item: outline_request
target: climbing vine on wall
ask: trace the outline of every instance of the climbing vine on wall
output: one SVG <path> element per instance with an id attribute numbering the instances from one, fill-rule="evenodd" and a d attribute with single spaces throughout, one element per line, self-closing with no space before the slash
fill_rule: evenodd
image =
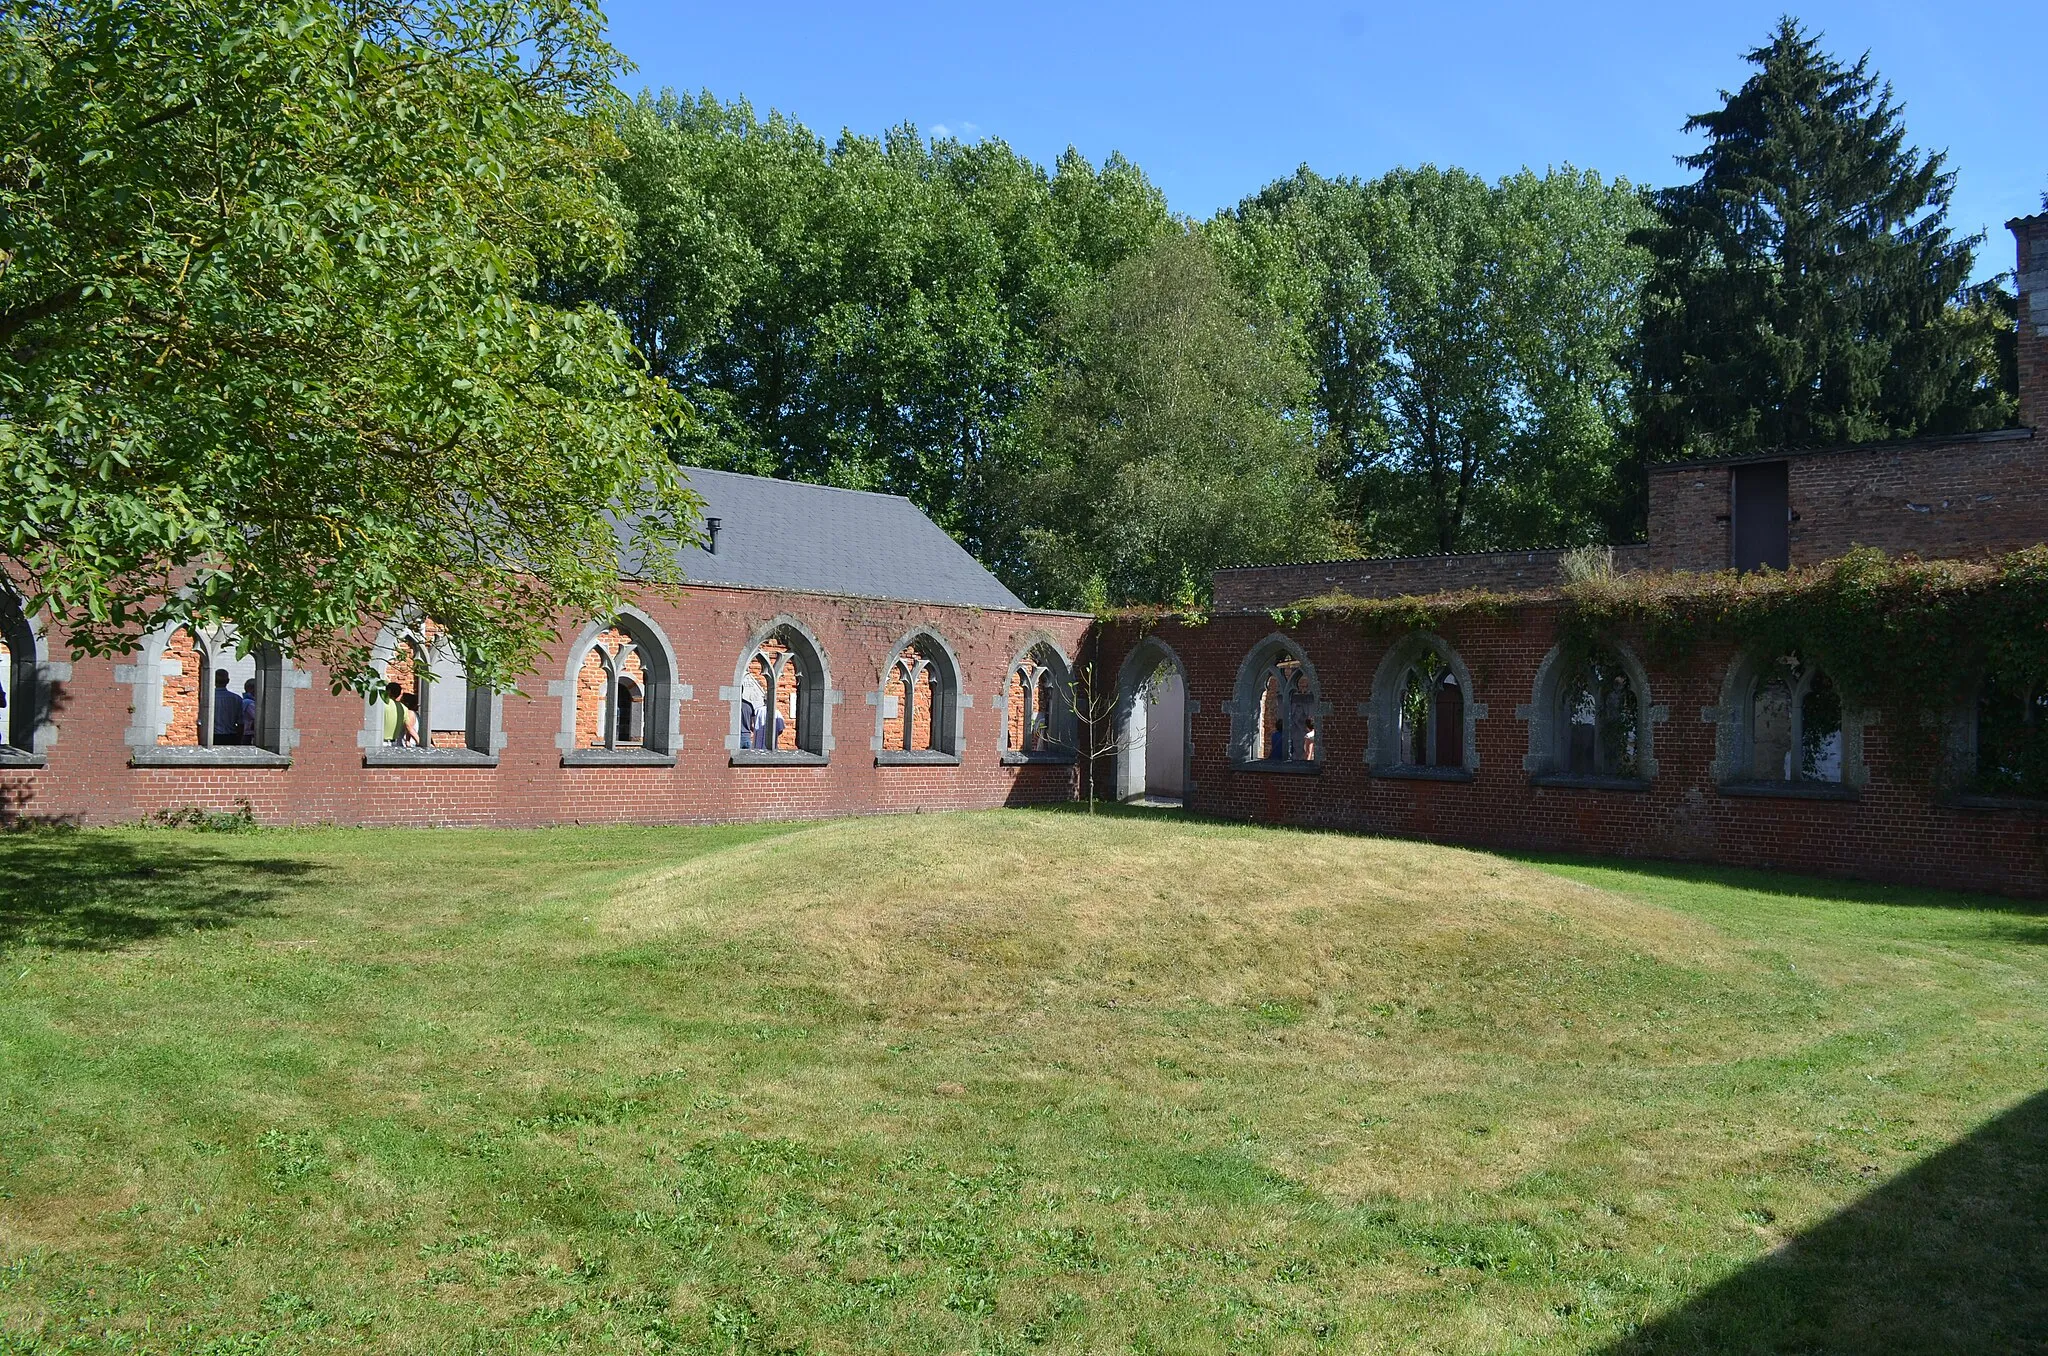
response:
<path id="1" fill-rule="evenodd" d="M 1722 639 L 1759 654 L 1797 656 L 1824 669 L 1848 703 L 1887 712 L 1897 740 L 1922 755 L 1941 739 L 1946 717 L 1983 681 L 2020 694 L 2038 690 L 2048 672 L 2048 548 L 2036 548 L 1982 562 L 1894 560 L 1873 549 L 1857 549 L 1825 565 L 1788 572 L 1636 575 L 1578 581 L 1565 587 L 1562 627 L 1568 643 L 1589 644 L 1604 634 L 1626 633 L 1667 661 L 1679 661 L 1703 639 Z"/>

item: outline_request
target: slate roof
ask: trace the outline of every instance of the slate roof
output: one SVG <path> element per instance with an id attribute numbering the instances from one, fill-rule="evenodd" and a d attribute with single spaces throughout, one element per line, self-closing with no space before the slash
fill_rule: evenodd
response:
<path id="1" fill-rule="evenodd" d="M 1024 611 L 1025 604 L 917 507 L 902 497 L 698 468 L 684 468 L 691 488 L 705 501 L 704 517 L 719 520 L 715 552 L 686 547 L 680 560 L 686 580 L 701 584 L 764 588 Z"/>

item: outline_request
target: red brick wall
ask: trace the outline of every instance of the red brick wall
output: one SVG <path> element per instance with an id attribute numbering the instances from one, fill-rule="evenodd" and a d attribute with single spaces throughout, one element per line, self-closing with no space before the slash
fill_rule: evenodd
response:
<path id="1" fill-rule="evenodd" d="M 1194 740 L 1188 803 L 1195 811 L 1248 820 L 1354 829 L 1490 847 L 1701 860 L 2048 896 L 2048 810 L 1965 809 L 1941 802 L 1920 784 L 1892 774 L 1890 732 L 1880 720 L 1864 728 L 1864 760 L 1870 776 L 1858 799 L 1845 802 L 1722 795 L 1713 776 L 1717 727 L 1701 719 L 1702 708 L 1717 707 L 1732 652 L 1704 643 L 1682 664 L 1660 664 L 1641 646 L 1632 647 L 1648 668 L 1652 703 L 1668 708 L 1668 719 L 1651 727 L 1657 775 L 1643 792 L 1534 786 L 1525 767 L 1530 728 L 1515 709 L 1530 702 L 1537 669 L 1557 637 L 1554 605 L 1534 601 L 1510 614 L 1461 622 L 1444 633 L 1472 671 L 1474 698 L 1488 709 L 1475 728 L 1479 766 L 1470 782 L 1409 780 L 1370 774 L 1365 761 L 1368 720 L 1359 713 L 1381 659 L 1399 636 L 1372 636 L 1353 623 L 1313 619 L 1290 631 L 1318 672 L 1331 713 L 1321 733 L 1320 772 L 1309 774 L 1234 770 L 1227 757 L 1233 687 L 1242 657 L 1274 628 L 1264 615 L 1217 616 L 1198 628 L 1167 622 L 1150 630 L 1187 662 Z M 1104 634 L 1101 671 L 1116 673 L 1133 635 L 1120 626 Z M 1114 770 L 1098 767 L 1098 785 L 1114 785 Z"/>
<path id="2" fill-rule="evenodd" d="M 81 659 L 57 696 L 60 738 L 49 746 L 46 768 L 0 770 L 0 813 L 92 823 L 131 822 L 158 810 L 194 805 L 226 810 L 245 799 L 264 823 L 532 825 L 571 822 L 687 823 L 995 806 L 1065 800 L 1076 785 L 1072 767 L 1002 765 L 1003 731 L 997 704 L 1011 660 L 1035 634 L 1048 633 L 1073 657 L 1090 627 L 1088 618 L 696 587 L 673 599 L 650 594 L 636 602 L 666 634 L 693 697 L 680 707 L 681 746 L 676 767 L 562 767 L 562 700 L 548 691 L 568 674 L 568 645 L 581 621 L 561 618 L 562 641 L 503 703 L 505 745 L 496 768 L 363 766 L 363 698 L 330 693 L 324 670 L 292 693 L 300 741 L 289 768 L 135 768 L 124 743 L 135 693 L 115 680 L 116 660 Z M 792 615 L 816 634 L 841 700 L 830 716 L 836 747 L 825 767 L 732 767 L 725 746 L 732 714 L 718 693 L 731 685 L 749 636 L 778 614 Z M 946 639 L 961 665 L 965 745 L 960 766 L 877 767 L 870 745 L 877 711 L 865 698 L 881 686 L 884 665 L 901 635 L 926 628 Z"/>
<path id="3" fill-rule="evenodd" d="M 2019 428 L 1968 437 L 1826 450 L 1787 456 L 1789 501 L 1797 520 L 1789 525 L 1790 561 L 1794 567 L 1835 559 L 1854 546 L 1874 546 L 1894 556 L 1912 553 L 1928 558 L 1972 558 L 2048 542 L 2048 439 Z M 1648 554 L 1651 568 L 1706 572 L 1730 567 L 1730 467 L 1728 462 L 1653 468 L 1649 479 Z"/>

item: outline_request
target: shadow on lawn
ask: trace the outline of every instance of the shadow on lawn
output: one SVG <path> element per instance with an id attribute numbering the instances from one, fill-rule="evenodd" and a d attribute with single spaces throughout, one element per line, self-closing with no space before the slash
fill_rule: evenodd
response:
<path id="1" fill-rule="evenodd" d="M 2041 1092 L 1971 1134 L 1611 1348 L 1608 1356 L 1645 1356 L 1649 1353 L 1839 1353 L 1849 1356 L 1918 1352 L 2039 1352 L 2048 1344 L 2048 1100 Z"/>
<path id="2" fill-rule="evenodd" d="M 272 903 L 319 868 L 290 858 L 230 855 L 207 843 L 200 834 L 169 831 L 145 839 L 55 828 L 0 835 L 0 953 L 26 943 L 65 950 L 110 950 L 180 931 L 227 926 L 249 919 L 276 916 Z"/>

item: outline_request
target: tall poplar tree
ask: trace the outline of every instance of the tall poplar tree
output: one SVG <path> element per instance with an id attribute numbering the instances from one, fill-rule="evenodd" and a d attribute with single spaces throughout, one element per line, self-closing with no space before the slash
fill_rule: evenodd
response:
<path id="1" fill-rule="evenodd" d="M 2008 417 L 1989 337 L 1991 307 L 1965 304 L 1977 237 L 1956 237 L 1946 219 L 1955 177 L 1943 156 L 1908 145 L 1900 106 L 1864 57 L 1846 67 L 1821 50 L 1816 38 L 1787 16 L 1767 43 L 1746 55 L 1758 70 L 1718 108 L 1692 117 L 1685 130 L 1706 134 L 1706 147 L 1681 161 L 1700 178 L 1655 195 L 1659 223 L 1642 235 L 1655 258 L 1640 335 L 1637 411 L 1640 443 L 1652 460 L 1899 437 L 1996 425 Z"/>

